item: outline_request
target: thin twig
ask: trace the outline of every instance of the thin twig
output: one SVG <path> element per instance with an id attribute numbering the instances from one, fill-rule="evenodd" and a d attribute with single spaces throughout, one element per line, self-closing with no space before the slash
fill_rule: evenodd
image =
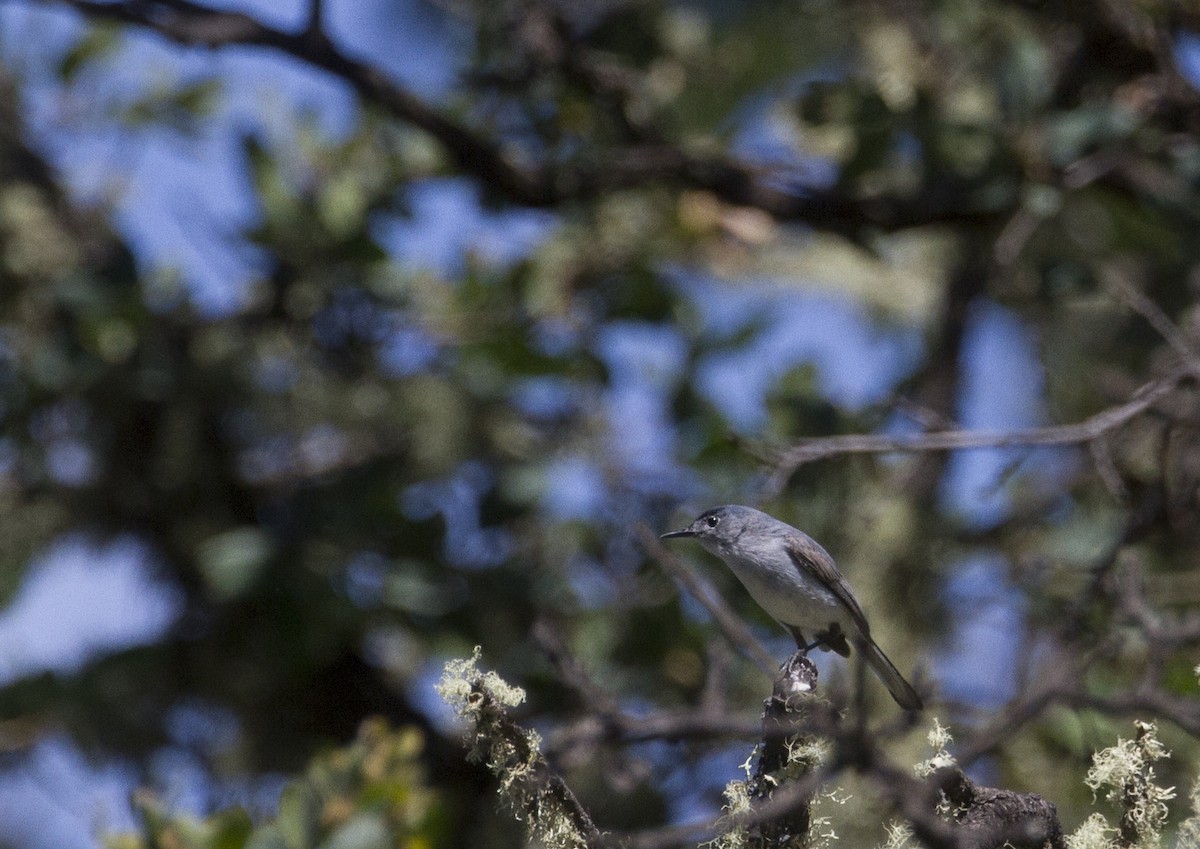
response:
<path id="1" fill-rule="evenodd" d="M 621 714 L 618 700 L 607 690 L 591 678 L 581 661 L 571 653 L 562 635 L 546 618 L 540 618 L 532 625 L 531 636 L 553 667 L 560 680 L 575 691 L 589 710 L 607 719 Z"/>
<path id="2" fill-rule="evenodd" d="M 1187 376 L 1182 371 L 1145 383 L 1123 404 L 1106 409 L 1078 423 L 1008 431 L 949 430 L 915 434 L 853 434 L 811 438 L 779 453 L 775 459 L 776 468 L 766 488 L 770 492 L 778 492 L 794 472 L 803 465 L 830 457 L 852 454 L 869 454 L 1035 446 L 1069 446 L 1089 443 L 1124 425 L 1150 408 L 1174 389 Z"/>
<path id="3" fill-rule="evenodd" d="M 834 762 L 778 789 L 771 799 L 755 807 L 750 814 L 736 817 L 725 817 L 686 824 L 641 830 L 623 835 L 609 835 L 611 846 L 626 849 L 660 849 L 701 843 L 732 827 L 752 827 L 787 815 L 808 802 L 816 791 L 845 768 L 845 763 Z"/>
<path id="4" fill-rule="evenodd" d="M 308 15 L 305 32 L 311 36 L 316 35 L 318 36 L 323 35 L 323 0 L 309 0 L 309 6 Z"/>
<path id="5" fill-rule="evenodd" d="M 1181 359 L 1187 368 L 1196 376 L 1200 376 L 1200 354 L 1192 343 L 1158 305 L 1116 270 L 1105 275 L 1107 287 L 1127 306 L 1139 314 L 1153 328 Z"/>
<path id="6" fill-rule="evenodd" d="M 708 611 L 732 644 L 759 666 L 765 674 L 773 678 L 777 671 L 778 663 L 743 622 L 703 578 L 690 569 L 677 557 L 660 543 L 657 536 L 646 526 L 639 524 L 636 531 L 645 550 Z"/>

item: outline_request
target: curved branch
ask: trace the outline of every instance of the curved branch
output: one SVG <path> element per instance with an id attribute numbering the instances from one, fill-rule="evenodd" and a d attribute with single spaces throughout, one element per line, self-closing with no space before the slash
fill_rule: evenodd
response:
<path id="1" fill-rule="evenodd" d="M 1167 377 L 1151 381 L 1138 388 L 1127 402 L 1104 410 L 1079 423 L 1001 432 L 963 430 L 949 430 L 907 435 L 871 434 L 853 434 L 811 438 L 780 452 L 775 459 L 776 470 L 769 485 L 779 488 L 801 465 L 840 455 L 938 451 L 1029 446 L 1074 446 L 1093 442 L 1145 412 L 1177 387 L 1189 374 L 1181 369 Z"/>

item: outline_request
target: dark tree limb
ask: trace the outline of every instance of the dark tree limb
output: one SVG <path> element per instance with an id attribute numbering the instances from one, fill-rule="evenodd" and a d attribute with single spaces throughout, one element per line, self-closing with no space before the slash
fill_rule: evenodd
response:
<path id="1" fill-rule="evenodd" d="M 503 705 L 496 699 L 484 679 L 478 678 L 472 684 L 468 700 L 472 705 L 476 735 L 487 738 L 476 742 L 476 751 L 489 746 L 491 750 L 488 766 L 502 778 L 508 788 L 507 794 L 518 818 L 527 824 L 534 835 L 562 830 L 554 819 L 562 817 L 570 824 L 578 840 L 586 847 L 599 846 L 603 837 L 586 809 L 563 779 L 551 769 L 542 755 L 533 745 L 527 732 L 512 719 Z M 499 751 L 501 758 L 494 757 Z"/>
<path id="2" fill-rule="evenodd" d="M 323 20 L 323 0 L 309 0 L 308 16 L 305 31 L 310 37 L 315 35 L 319 37 L 324 37 Z"/>
<path id="3" fill-rule="evenodd" d="M 878 782 L 901 814 L 908 820 L 916 837 L 935 849 L 1064 849 L 1065 842 L 1055 805 L 1038 795 L 978 786 L 956 766 L 939 769 L 923 781 L 892 765 L 878 748 L 877 736 L 855 723 L 841 723 L 835 714 L 822 714 L 812 696 L 817 682 L 817 670 L 804 654 L 798 652 L 780 668 L 773 694 L 764 705 L 763 736 L 755 774 L 750 783 L 751 798 L 760 802 L 786 790 L 788 806 L 770 816 L 755 820 L 754 846 L 785 847 L 806 836 L 811 820 L 810 798 L 816 788 L 807 786 L 814 773 L 831 777 L 847 767 L 855 767 Z M 802 733 L 827 735 L 833 751 L 828 764 L 797 775 L 788 773 L 798 727 Z M 944 803 L 949 802 L 950 812 L 944 815 Z"/>
<path id="4" fill-rule="evenodd" d="M 658 181 L 711 192 L 728 204 L 758 208 L 779 219 L 803 222 L 819 229 L 851 235 L 866 227 L 886 232 L 934 224 L 953 223 L 964 226 L 999 226 L 1012 214 L 1014 202 L 982 206 L 962 192 L 939 187 L 914 195 L 849 196 L 837 188 L 828 190 L 783 186 L 771 171 L 721 154 L 695 154 L 664 138 L 657 130 L 641 124 L 631 127 L 631 141 L 604 150 L 591 159 L 582 156 L 566 162 L 512 154 L 499 139 L 483 133 L 431 105 L 374 66 L 350 57 L 328 39 L 319 25 L 320 3 L 312 5 L 306 27 L 296 34 L 273 28 L 244 13 L 217 10 L 186 0 L 142 0 L 123 2 L 92 0 L 40 0 L 45 5 L 62 5 L 92 18 L 143 27 L 181 45 L 219 49 L 232 46 L 252 46 L 277 51 L 332 74 L 350 84 L 362 98 L 437 140 L 454 165 L 477 179 L 491 191 L 515 204 L 544 208 Z M 624 108 L 629 83 L 608 64 L 569 58 L 566 69 Z"/>
<path id="5" fill-rule="evenodd" d="M 780 668 L 774 683 L 772 696 L 764 702 L 762 721 L 763 738 L 754 774 L 749 783 L 749 790 L 752 803 L 760 803 L 770 798 L 781 781 L 798 777 L 803 769 L 811 770 L 817 764 L 795 765 L 791 755 L 796 728 L 806 718 L 808 698 L 816 689 L 818 674 L 817 668 L 803 652 L 795 652 Z M 788 846 L 808 833 L 811 823 L 811 806 L 807 798 L 802 797 L 787 811 L 758 825 L 755 843 L 767 847 Z"/>
<path id="6" fill-rule="evenodd" d="M 1053 849 L 1063 849 L 1065 842 L 1055 805 L 1036 794 L 1030 794 L 978 786 L 955 766 L 935 772 L 934 777 L 954 810 L 953 819 L 957 826 L 957 844 L 960 849 L 996 849 L 1007 844 L 1018 849 L 1040 849 L 1047 846 Z"/>

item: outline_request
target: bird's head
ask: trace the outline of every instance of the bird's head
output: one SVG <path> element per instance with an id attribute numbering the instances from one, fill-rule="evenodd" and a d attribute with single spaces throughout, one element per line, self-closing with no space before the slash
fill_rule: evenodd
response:
<path id="1" fill-rule="evenodd" d="M 745 532 L 756 528 L 765 522 L 775 524 L 774 520 L 757 510 L 739 505 L 723 505 L 707 510 L 684 528 L 661 535 L 660 539 L 683 538 L 694 538 L 706 548 L 715 553 L 733 553 L 739 539 Z"/>

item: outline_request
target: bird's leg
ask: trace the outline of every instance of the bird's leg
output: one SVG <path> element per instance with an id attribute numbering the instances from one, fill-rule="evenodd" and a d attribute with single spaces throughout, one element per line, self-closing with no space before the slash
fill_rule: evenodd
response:
<path id="1" fill-rule="evenodd" d="M 805 655 L 815 646 L 810 646 L 800 629 L 798 627 L 782 623 L 793 637 L 796 643 L 798 651 Z"/>
<path id="2" fill-rule="evenodd" d="M 826 633 L 818 635 L 816 640 L 804 647 L 806 653 L 815 649 L 826 645 L 835 636 L 835 632 L 826 632 Z"/>
<path id="3" fill-rule="evenodd" d="M 821 647 L 827 643 L 837 635 L 838 631 L 829 631 L 819 635 L 815 641 L 809 643 L 799 628 L 794 626 L 784 625 L 793 637 L 797 645 L 798 652 L 806 655 L 814 649 Z"/>

